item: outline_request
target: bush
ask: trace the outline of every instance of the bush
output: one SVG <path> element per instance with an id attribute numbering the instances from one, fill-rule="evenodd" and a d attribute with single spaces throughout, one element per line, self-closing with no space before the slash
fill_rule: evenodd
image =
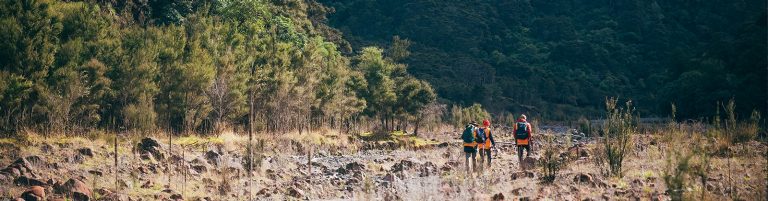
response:
<path id="1" fill-rule="evenodd" d="M 667 152 L 671 154 L 667 155 L 666 166 L 663 172 L 663 178 L 668 190 L 667 190 L 672 200 L 696 200 L 696 198 L 684 196 L 696 196 L 692 194 L 688 195 L 685 194 L 686 190 L 696 181 L 701 182 L 701 188 L 706 187 L 707 176 L 710 169 L 710 155 L 707 151 L 710 141 L 705 136 L 699 135 L 690 136 L 678 131 L 669 133 Z M 706 191 L 702 189 L 701 200 L 705 197 Z"/>
<path id="2" fill-rule="evenodd" d="M 615 98 L 606 99 L 607 116 L 602 129 L 603 135 L 602 140 L 604 155 L 595 157 L 605 157 L 603 162 L 607 162 L 611 174 L 620 177 L 622 176 L 622 164 L 628 149 L 632 147 L 631 134 L 635 131 L 636 125 L 635 118 L 633 115 L 634 109 L 631 100 L 626 102 L 624 108 L 617 107 L 618 100 Z"/>
<path id="3" fill-rule="evenodd" d="M 553 183 L 561 168 L 565 166 L 566 159 L 560 157 L 562 150 L 554 141 L 554 136 L 542 136 L 544 141 L 542 148 L 544 152 L 542 156 L 539 161 L 539 164 L 542 168 L 542 180 L 547 183 Z"/>

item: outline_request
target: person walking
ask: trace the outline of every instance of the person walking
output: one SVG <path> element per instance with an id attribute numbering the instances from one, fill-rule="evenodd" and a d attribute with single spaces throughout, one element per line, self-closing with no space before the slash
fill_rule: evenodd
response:
<path id="1" fill-rule="evenodd" d="M 490 121 L 486 119 L 487 120 L 483 120 L 483 126 L 477 129 L 477 134 L 478 138 L 484 138 L 483 142 L 478 145 L 478 150 L 480 153 L 480 160 L 481 168 L 487 169 L 490 168 L 491 162 L 491 150 L 495 145 L 495 141 L 493 137 L 493 134 L 490 127 L 491 126 Z M 481 166 L 486 165 L 483 167 Z"/>
<path id="2" fill-rule="evenodd" d="M 527 151 L 526 152 L 526 157 L 529 157 L 532 151 L 531 145 L 532 129 L 531 124 L 527 122 L 527 118 L 523 113 L 518 119 L 516 123 L 514 124 L 513 129 L 514 137 L 516 142 L 518 157 L 521 163 L 523 159 L 523 150 Z"/>
<path id="3" fill-rule="evenodd" d="M 463 150 L 465 154 L 465 164 L 466 170 L 469 175 L 472 171 L 476 171 L 476 149 L 477 145 L 476 138 L 477 137 L 476 130 L 476 125 L 474 122 L 467 125 L 466 126 L 461 136 L 463 143 Z M 470 170 L 470 161 L 472 167 Z"/>

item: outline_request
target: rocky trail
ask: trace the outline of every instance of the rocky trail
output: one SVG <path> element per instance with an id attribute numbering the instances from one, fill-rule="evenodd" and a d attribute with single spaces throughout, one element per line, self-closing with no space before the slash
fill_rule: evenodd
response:
<path id="1" fill-rule="evenodd" d="M 592 148 L 595 140 L 559 134 L 555 141 L 564 148 L 559 157 L 570 158 L 570 163 L 561 169 L 553 183 L 544 183 L 539 165 L 542 151 L 534 150 L 534 155 L 520 164 L 516 156 L 514 145 L 507 143 L 510 137 L 500 135 L 491 167 L 482 172 L 469 174 L 465 171 L 463 153 L 459 143 L 448 134 L 432 136 L 437 143 L 419 148 L 390 147 L 386 149 L 371 148 L 357 139 L 350 139 L 347 144 L 330 146 L 322 145 L 312 147 L 290 140 L 281 139 L 271 143 L 260 141 L 255 148 L 253 171 L 249 171 L 246 148 L 241 137 L 222 137 L 222 141 L 183 144 L 185 139 L 171 147 L 159 138 L 145 137 L 123 143 L 118 148 L 118 165 L 115 169 L 114 148 L 107 140 L 92 140 L 81 138 L 71 138 L 33 142 L 24 148 L 8 142 L 2 145 L 3 154 L 0 158 L 0 200 L 12 200 L 18 198 L 25 200 L 108 200 L 334 200 L 527 200 L 611 200 L 618 199 L 669 200 L 662 175 L 663 161 L 649 158 L 658 151 L 648 147 L 635 153 L 626 165 L 629 170 L 623 178 L 606 177 L 594 166 Z M 764 160 L 737 160 L 735 175 L 759 177 L 766 164 Z M 714 171 L 706 190 L 714 195 L 726 193 L 724 176 Z M 751 143 L 753 151 L 765 150 L 765 144 Z M 741 193 L 748 193 L 750 185 L 746 185 Z M 752 190 L 759 188 L 759 180 L 755 185 Z"/>

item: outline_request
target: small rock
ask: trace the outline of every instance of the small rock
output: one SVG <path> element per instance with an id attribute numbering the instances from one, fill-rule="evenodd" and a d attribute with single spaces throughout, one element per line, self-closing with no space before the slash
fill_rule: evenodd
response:
<path id="1" fill-rule="evenodd" d="M 21 194 L 20 198 L 21 198 L 25 201 L 40 201 L 45 200 L 46 197 L 44 188 L 40 186 L 33 186 L 28 189 L 28 190 Z"/>
<path id="2" fill-rule="evenodd" d="M 144 138 L 137 144 L 139 151 L 141 154 L 143 160 L 145 155 L 153 157 L 154 159 L 158 159 L 160 160 L 165 159 L 163 152 L 161 150 L 162 148 L 158 140 L 157 140 L 153 138 Z M 152 154 L 150 155 L 146 155 L 146 153 Z"/>
<path id="3" fill-rule="evenodd" d="M 140 187 L 146 189 L 151 188 L 155 185 L 154 184 L 151 180 L 149 180 L 147 181 L 140 186 Z"/>
<path id="4" fill-rule="evenodd" d="M 580 173 L 575 176 L 573 180 L 576 183 L 582 183 L 591 184 L 593 183 L 593 179 L 591 175 L 586 174 L 582 173 Z"/>
<path id="5" fill-rule="evenodd" d="M 82 155 L 92 157 L 94 156 L 93 152 L 91 148 L 87 148 L 87 147 L 85 148 L 81 148 L 76 151 Z"/>
<path id="6" fill-rule="evenodd" d="M 76 201 L 83 201 L 81 200 L 87 201 L 91 199 L 92 193 L 90 189 L 86 184 L 79 180 L 74 179 L 70 179 L 63 184 L 59 185 L 59 184 L 54 185 L 54 192 L 60 194 L 64 194 L 72 197 Z"/>
<path id="7" fill-rule="evenodd" d="M 209 151 L 205 153 L 205 157 L 208 161 L 211 164 L 217 166 L 221 164 L 220 154 L 212 150 Z"/>
<path id="8" fill-rule="evenodd" d="M 402 160 L 399 162 L 392 166 L 391 170 L 394 172 L 402 172 L 402 171 L 410 169 L 413 165 L 413 162 L 412 162 L 408 160 Z"/>
<path id="9" fill-rule="evenodd" d="M 390 173 L 388 173 L 382 178 L 386 181 L 390 182 L 394 182 L 395 180 L 395 176 Z"/>
<path id="10" fill-rule="evenodd" d="M 505 199 L 505 195 L 504 197 L 503 193 L 498 193 L 494 195 L 493 194 L 492 200 L 494 201 L 498 201 L 503 200 Z"/>
<path id="11" fill-rule="evenodd" d="M 182 196 L 183 195 L 176 193 L 178 194 L 174 194 L 170 196 L 171 199 L 175 201 L 177 201 L 184 200 Z"/>
<path id="12" fill-rule="evenodd" d="M 293 187 L 289 187 L 287 191 L 287 194 L 292 197 L 297 198 L 304 198 L 304 191 L 303 191 L 300 189 Z"/>
<path id="13" fill-rule="evenodd" d="M 47 185 L 47 183 L 41 180 L 33 178 L 30 178 L 26 176 L 20 176 L 14 180 L 14 184 L 22 186 L 43 186 Z"/>
<path id="14" fill-rule="evenodd" d="M 91 175 L 92 174 L 95 176 L 103 176 L 103 172 L 96 170 L 90 170 L 88 171 Z"/>
<path id="15" fill-rule="evenodd" d="M 437 147 L 440 148 L 448 147 L 449 145 L 449 143 L 445 142 L 438 144 Z"/>

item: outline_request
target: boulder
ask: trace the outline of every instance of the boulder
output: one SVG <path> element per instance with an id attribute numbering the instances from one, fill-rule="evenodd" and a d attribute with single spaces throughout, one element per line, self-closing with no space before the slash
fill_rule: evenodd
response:
<path id="1" fill-rule="evenodd" d="M 209 161 L 207 162 L 211 164 L 217 166 L 221 164 L 221 154 L 212 150 L 205 152 L 205 158 Z"/>
<path id="2" fill-rule="evenodd" d="M 144 138 L 136 145 L 139 147 L 137 147 L 139 151 L 142 156 L 142 159 L 149 156 L 153 157 L 155 159 L 159 159 L 161 160 L 166 158 L 161 150 L 163 149 L 160 144 L 159 141 L 153 138 Z"/>
<path id="3" fill-rule="evenodd" d="M 338 168 L 337 171 L 339 174 L 343 174 L 356 173 L 361 171 L 365 169 L 365 166 L 357 162 L 353 162 L 347 164 L 343 167 Z"/>
<path id="4" fill-rule="evenodd" d="M 405 170 L 409 170 L 412 166 L 413 168 L 413 162 L 406 160 L 401 160 L 400 162 L 393 165 L 391 169 L 394 172 L 401 172 Z"/>
<path id="5" fill-rule="evenodd" d="M 54 184 L 54 192 L 59 194 L 63 194 L 73 198 L 74 201 L 88 201 L 92 197 L 92 193 L 90 188 L 83 182 L 79 180 L 75 179 L 70 179 L 63 184 Z"/>
<path id="6" fill-rule="evenodd" d="M 24 200 L 25 201 L 40 201 L 45 200 L 46 197 L 44 188 L 40 186 L 32 186 L 26 191 L 21 194 L 20 198 Z"/>
<path id="7" fill-rule="evenodd" d="M 87 148 L 88 147 L 84 148 L 81 148 L 77 150 L 79 154 L 85 156 L 92 157 L 94 156 L 93 152 L 91 148 Z"/>
<path id="8" fill-rule="evenodd" d="M 32 178 L 37 178 L 37 175 L 35 174 L 35 170 L 30 162 L 25 158 L 20 158 L 5 168 L 1 170 L 0 169 L 0 174 L 3 174 L 7 176 L 13 177 L 13 178 L 21 176 L 26 176 Z M 39 159 L 39 157 L 36 158 Z M 34 158 L 36 157 L 31 157 Z"/>
<path id="9" fill-rule="evenodd" d="M 26 176 L 20 176 L 14 180 L 14 184 L 21 186 L 44 186 L 48 184 L 44 181 L 39 179 L 34 178 L 30 178 Z"/>

